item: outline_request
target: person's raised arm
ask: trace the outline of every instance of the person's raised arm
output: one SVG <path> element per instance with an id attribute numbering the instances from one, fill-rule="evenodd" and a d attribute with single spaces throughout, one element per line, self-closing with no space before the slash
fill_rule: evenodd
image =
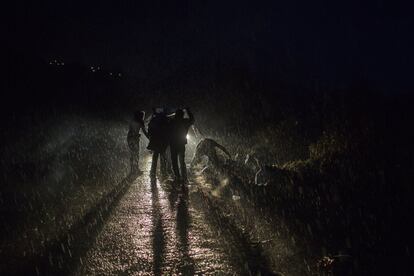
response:
<path id="1" fill-rule="evenodd" d="M 231 159 L 231 155 L 230 154 L 225 147 L 221 145 L 214 141 L 214 146 L 218 148 L 224 152 L 229 158 L 230 159 Z"/>
<path id="2" fill-rule="evenodd" d="M 149 138 L 148 131 L 146 130 L 144 121 L 143 120 L 139 123 L 141 124 L 141 128 L 143 133 L 147 138 L 148 140 Z"/>
<path id="3" fill-rule="evenodd" d="M 190 108 L 187 107 L 185 108 L 189 117 L 189 121 L 190 125 L 194 124 L 195 118 L 194 120 L 194 116 L 190 109 Z"/>

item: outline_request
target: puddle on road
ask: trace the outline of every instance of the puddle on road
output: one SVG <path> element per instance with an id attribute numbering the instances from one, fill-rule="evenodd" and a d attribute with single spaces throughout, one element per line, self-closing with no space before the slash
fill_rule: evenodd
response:
<path id="1" fill-rule="evenodd" d="M 101 232 L 97 237 L 93 246 L 86 254 L 74 275 L 118 274 L 129 275 L 156 275 L 175 274 L 190 275 L 194 274 L 207 275 L 228 275 L 239 274 L 216 234 L 207 222 L 203 213 L 193 208 L 188 194 L 188 190 L 175 187 L 170 183 L 151 183 L 148 176 L 149 161 L 147 157 L 145 174 L 135 181 L 108 219 Z"/>

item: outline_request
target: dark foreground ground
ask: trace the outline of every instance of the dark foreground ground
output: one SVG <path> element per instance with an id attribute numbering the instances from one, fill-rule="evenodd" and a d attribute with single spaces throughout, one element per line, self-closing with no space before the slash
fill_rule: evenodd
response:
<path id="1" fill-rule="evenodd" d="M 150 155 L 143 155 L 142 162 L 143 175 L 135 179 L 130 177 L 125 179 L 87 211 L 85 216 L 67 230 L 57 229 L 51 230 L 57 237 L 47 237 L 41 243 L 44 247 L 34 244 L 36 237 L 26 237 L 25 241 L 17 240 L 17 245 L 27 242 L 32 245 L 32 252 L 27 253 L 11 250 L 15 257 L 4 255 L 2 269 L 3 275 L 20 275 L 27 274 L 54 275 L 58 274 L 81 275 L 167 275 L 175 274 L 190 275 L 242 275 L 255 274 L 270 275 L 280 271 L 289 275 L 310 275 L 310 269 L 302 250 L 295 244 L 294 240 L 271 228 L 259 214 L 249 218 L 254 211 L 243 205 L 242 199 L 226 199 L 221 197 L 222 187 L 213 187 L 201 176 L 191 178 L 190 185 L 181 185 L 168 180 L 163 182 L 149 180 Z"/>
<path id="2" fill-rule="evenodd" d="M 219 205 L 211 206 L 211 200 L 208 194 L 203 192 L 198 186 L 203 184 L 191 181 L 189 187 L 170 182 L 151 182 L 148 176 L 149 158 L 145 158 L 145 174 L 133 182 L 108 219 L 76 270 L 75 275 L 107 274 L 150 275 L 180 274 L 187 275 L 235 275 L 263 272 L 269 273 L 283 267 L 287 275 L 306 275 L 306 268 L 296 249 L 290 241 L 280 240 L 271 241 L 281 247 L 279 263 L 268 264 L 267 256 L 261 253 L 256 241 L 250 240 L 248 236 L 243 234 L 243 225 L 229 217 L 225 213 L 217 214 Z"/>

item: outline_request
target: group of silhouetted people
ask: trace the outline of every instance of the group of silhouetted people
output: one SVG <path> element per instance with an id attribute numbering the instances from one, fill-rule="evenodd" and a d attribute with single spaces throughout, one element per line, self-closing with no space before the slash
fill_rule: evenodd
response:
<path id="1" fill-rule="evenodd" d="M 134 118 L 131 122 L 127 138 L 128 145 L 131 153 L 131 174 L 135 175 L 143 173 L 139 170 L 139 158 L 140 130 L 149 140 L 148 149 L 152 151 L 152 162 L 150 172 L 150 177 L 155 180 L 156 174 L 158 161 L 160 161 L 160 170 L 162 178 L 167 176 L 167 162 L 166 153 L 168 147 L 170 149 L 171 163 L 175 181 L 187 181 L 187 171 L 185 161 L 185 149 L 187 142 L 187 136 L 189 128 L 194 124 L 194 117 L 189 108 L 181 109 L 177 109 L 174 114 L 169 114 L 163 109 L 153 108 L 153 113 L 150 121 L 148 125 L 148 131 L 146 130 L 144 121 L 146 112 L 140 111 L 135 112 Z M 188 114 L 186 119 L 184 115 L 184 111 Z"/>

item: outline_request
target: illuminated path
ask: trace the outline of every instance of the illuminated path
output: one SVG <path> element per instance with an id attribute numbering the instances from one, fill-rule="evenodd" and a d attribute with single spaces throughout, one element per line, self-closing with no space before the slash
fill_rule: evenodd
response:
<path id="1" fill-rule="evenodd" d="M 171 183 L 151 183 L 148 174 L 148 162 L 143 176 L 139 177 L 131 186 L 109 217 L 95 241 L 93 245 L 88 251 L 74 274 L 79 275 L 151 275 L 180 274 L 187 275 L 198 274 L 202 275 L 215 274 L 237 274 L 241 272 L 238 264 L 231 260 L 231 255 L 226 247 L 222 246 L 223 242 L 218 236 L 217 231 L 206 222 L 205 214 L 194 208 L 192 193 L 192 187 L 188 190 L 179 188 L 173 189 Z"/>

